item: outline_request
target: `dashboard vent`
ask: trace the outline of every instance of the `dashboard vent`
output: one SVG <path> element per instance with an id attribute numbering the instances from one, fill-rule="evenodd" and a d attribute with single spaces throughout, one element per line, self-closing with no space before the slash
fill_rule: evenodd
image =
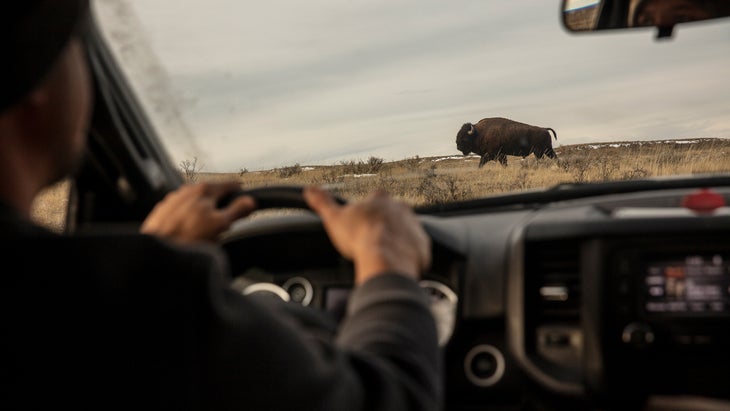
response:
<path id="1" fill-rule="evenodd" d="M 526 248 L 525 275 L 527 311 L 533 313 L 532 320 L 538 323 L 553 322 L 563 322 L 576 323 L 579 319 L 580 302 L 581 298 L 580 277 L 580 242 L 570 242 L 546 241 L 529 243 Z"/>
<path id="2" fill-rule="evenodd" d="M 581 298 L 580 270 L 581 266 L 581 243 L 577 241 L 555 241 L 535 241 L 527 242 L 525 252 L 524 294 L 525 332 L 525 347 L 528 354 L 541 368 L 559 380 L 575 382 L 579 379 L 583 347 L 583 335 L 580 322 Z"/>

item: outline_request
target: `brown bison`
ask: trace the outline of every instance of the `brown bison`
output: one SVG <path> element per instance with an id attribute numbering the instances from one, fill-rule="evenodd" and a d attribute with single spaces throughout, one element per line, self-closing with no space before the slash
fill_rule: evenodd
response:
<path id="1" fill-rule="evenodd" d="M 551 158 L 558 158 L 552 147 L 550 131 L 557 141 L 557 134 L 553 129 L 534 126 L 499 117 L 497 118 L 484 118 L 475 124 L 465 123 L 458 132 L 456 140 L 457 149 L 465 155 L 473 152 L 481 156 L 479 167 L 491 160 L 497 160 L 506 167 L 507 161 L 506 155 L 526 157 L 533 152 L 538 159 L 545 155 Z"/>

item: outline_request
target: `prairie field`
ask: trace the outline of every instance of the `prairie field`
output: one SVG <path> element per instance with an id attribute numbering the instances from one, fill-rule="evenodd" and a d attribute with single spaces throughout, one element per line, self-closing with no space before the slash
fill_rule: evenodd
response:
<path id="1" fill-rule="evenodd" d="M 532 155 L 525 158 L 508 156 L 506 167 L 493 160 L 478 169 L 479 156 L 411 157 L 395 161 L 385 161 L 379 158 L 355 159 L 327 165 L 303 165 L 297 164 L 269 170 L 222 173 L 207 173 L 203 170 L 196 170 L 192 161 L 181 161 L 181 174 L 189 181 L 208 181 L 237 179 L 243 188 L 277 185 L 298 185 L 313 184 L 325 186 L 338 195 L 351 200 L 357 199 L 376 189 L 384 189 L 396 197 L 414 206 L 424 206 L 453 201 L 466 200 L 514 191 L 542 188 L 562 183 L 579 183 L 638 179 L 664 176 L 730 172 L 730 139 L 703 139 L 597 143 L 555 147 L 558 159 L 543 158 L 538 160 Z M 38 222 L 57 230 L 62 230 L 69 185 L 65 182 L 47 190 L 36 199 L 33 216 Z"/>

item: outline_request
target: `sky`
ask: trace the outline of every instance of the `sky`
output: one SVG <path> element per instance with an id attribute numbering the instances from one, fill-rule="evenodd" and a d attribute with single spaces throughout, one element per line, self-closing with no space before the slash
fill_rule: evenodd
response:
<path id="1" fill-rule="evenodd" d="M 148 111 L 174 162 L 197 158 L 209 172 L 253 171 L 293 165 L 329 165 L 376 156 L 389 161 L 418 156 L 456 155 L 455 136 L 462 124 L 488 117 L 503 117 L 556 130 L 558 137 L 553 146 L 593 142 L 711 137 L 730 138 L 730 20 L 676 27 L 674 39 L 656 41 L 652 28 L 596 33 L 570 33 L 561 26 L 560 0 L 261 0 L 97 0 L 96 10 L 109 40 L 124 65 L 141 101 Z"/>

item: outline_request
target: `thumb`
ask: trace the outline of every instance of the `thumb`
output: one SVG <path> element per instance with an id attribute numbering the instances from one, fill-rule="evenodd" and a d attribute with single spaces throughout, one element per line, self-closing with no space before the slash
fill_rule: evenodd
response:
<path id="1" fill-rule="evenodd" d="M 328 220 L 339 210 L 339 206 L 329 192 L 319 187 L 313 186 L 306 186 L 303 191 L 303 196 L 309 207 L 315 212 L 321 216 L 323 220 Z"/>
<path id="2" fill-rule="evenodd" d="M 236 220 L 247 216 L 256 209 L 256 203 L 253 197 L 247 195 L 245 196 L 241 196 L 232 201 L 228 206 L 221 210 L 227 219 L 231 222 Z"/>

